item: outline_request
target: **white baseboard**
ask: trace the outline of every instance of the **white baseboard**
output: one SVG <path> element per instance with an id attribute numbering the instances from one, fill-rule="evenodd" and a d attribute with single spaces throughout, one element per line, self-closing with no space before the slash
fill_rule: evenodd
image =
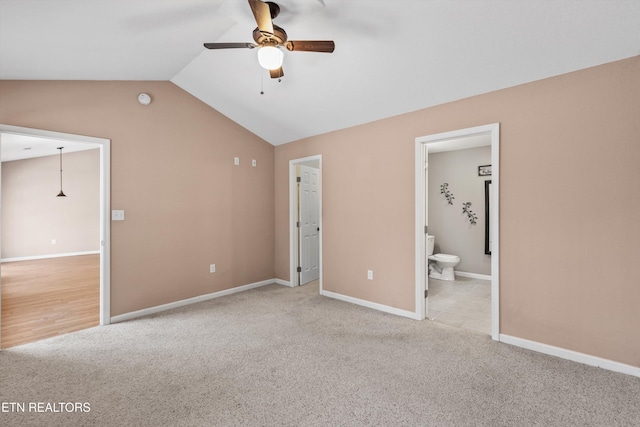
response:
<path id="1" fill-rule="evenodd" d="M 30 260 L 46 259 L 53 258 L 66 257 L 87 255 L 96 254 L 100 254 L 100 250 L 95 251 L 91 251 L 75 252 L 67 253 L 53 254 L 30 256 L 21 257 L 5 258 L 1 259 L 0 262 L 4 263 L 7 262 L 25 261 Z"/>
<path id="2" fill-rule="evenodd" d="M 216 298 L 240 292 L 275 283 L 275 278 L 263 281 L 236 287 L 212 293 L 173 302 L 161 305 L 139 310 L 111 317 L 111 323 L 115 323 L 122 322 L 176 308 L 205 301 Z"/>
<path id="3" fill-rule="evenodd" d="M 624 374 L 640 377 L 640 367 L 638 367 L 586 354 L 529 340 L 524 339 L 502 334 L 500 334 L 500 341 L 508 344 L 527 349 L 550 355 L 580 363 Z"/>
<path id="4" fill-rule="evenodd" d="M 417 320 L 421 320 L 416 313 L 372 302 L 336 293 L 329 291 L 323 290 L 319 293 L 324 296 L 347 302 L 369 308 L 388 313 Z"/>
<path id="5" fill-rule="evenodd" d="M 293 286 L 290 281 L 286 281 L 281 279 L 274 279 L 275 283 L 281 285 L 289 287 L 293 287 Z"/>
<path id="6" fill-rule="evenodd" d="M 484 280 L 491 280 L 493 276 L 489 275 L 481 274 L 474 273 L 462 272 L 455 270 L 454 271 L 455 276 L 465 277 L 470 278 Z"/>

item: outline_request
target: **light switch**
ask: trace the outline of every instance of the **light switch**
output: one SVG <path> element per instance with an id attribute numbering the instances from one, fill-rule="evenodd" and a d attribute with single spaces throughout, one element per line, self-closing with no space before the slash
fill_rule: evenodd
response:
<path id="1" fill-rule="evenodd" d="M 254 159 L 252 159 L 252 166 L 255 167 L 257 166 L 257 161 Z"/>
<path id="2" fill-rule="evenodd" d="M 236 165 L 236 166 L 240 164 L 240 158 L 238 157 L 234 157 L 234 165 Z"/>
<path id="3" fill-rule="evenodd" d="M 125 220 L 125 211 L 123 210 L 112 210 L 112 221 L 121 221 Z"/>

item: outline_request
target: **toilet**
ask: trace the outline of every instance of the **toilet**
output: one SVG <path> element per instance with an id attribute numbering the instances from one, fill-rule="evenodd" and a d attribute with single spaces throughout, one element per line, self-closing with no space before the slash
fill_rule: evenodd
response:
<path id="1" fill-rule="evenodd" d="M 429 277 L 435 279 L 452 281 L 455 280 L 454 267 L 457 266 L 461 259 L 457 256 L 448 254 L 433 254 L 434 250 L 435 236 L 431 235 L 427 235 L 427 243 L 429 266 Z"/>

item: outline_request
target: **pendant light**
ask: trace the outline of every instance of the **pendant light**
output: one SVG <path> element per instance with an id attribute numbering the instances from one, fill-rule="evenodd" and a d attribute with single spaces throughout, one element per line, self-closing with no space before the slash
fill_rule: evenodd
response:
<path id="1" fill-rule="evenodd" d="M 62 189 L 62 170 L 63 172 L 62 165 L 62 149 L 65 147 L 57 147 L 58 150 L 60 150 L 60 191 L 57 197 L 66 197 Z"/>

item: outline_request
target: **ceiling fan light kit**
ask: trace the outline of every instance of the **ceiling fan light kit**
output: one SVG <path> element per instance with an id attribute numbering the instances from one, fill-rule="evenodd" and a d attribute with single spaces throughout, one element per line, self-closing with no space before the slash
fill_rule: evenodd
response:
<path id="1" fill-rule="evenodd" d="M 263 46 L 258 51 L 258 61 L 260 65 L 264 68 L 268 70 L 275 70 L 279 69 L 282 65 L 284 56 L 281 50 L 275 46 Z"/>
<path id="2" fill-rule="evenodd" d="M 254 43 L 204 43 L 204 47 L 208 49 L 258 48 L 258 61 L 260 66 L 270 71 L 271 78 L 280 78 L 284 76 L 282 65 L 284 56 L 279 47 L 283 47 L 290 51 L 299 51 L 332 53 L 335 48 L 335 43 L 329 40 L 325 41 L 289 41 L 285 30 L 273 24 L 272 20 L 276 18 L 280 12 L 280 8 L 276 3 L 269 1 L 265 2 L 260 0 L 248 0 L 250 6 L 258 27 L 254 29 L 253 34 Z"/>

